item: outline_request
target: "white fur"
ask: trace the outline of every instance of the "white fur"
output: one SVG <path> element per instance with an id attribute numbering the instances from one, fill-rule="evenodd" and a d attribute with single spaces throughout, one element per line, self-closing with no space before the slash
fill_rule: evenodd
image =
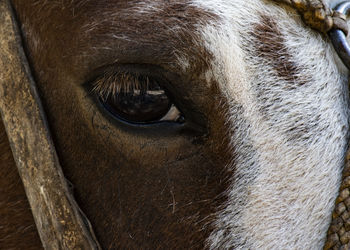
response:
<path id="1" fill-rule="evenodd" d="M 230 106 L 229 122 L 234 129 L 231 141 L 232 151 L 236 156 L 228 168 L 235 167 L 230 190 L 227 191 L 228 201 L 218 213 L 215 228 L 208 240 L 208 246 L 213 249 L 231 248 L 244 249 L 321 249 L 324 243 L 340 181 L 342 166 L 347 143 L 348 118 L 347 71 L 336 56 L 329 42 L 323 40 L 321 36 L 303 25 L 296 13 L 287 13 L 284 8 L 271 2 L 256 0 L 193 0 L 193 4 L 214 13 L 219 16 L 220 20 L 198 27 L 206 47 L 214 56 L 211 73 L 219 84 L 222 92 Z M 256 45 L 252 39 L 250 31 L 260 20 L 261 15 L 269 16 L 276 21 L 285 40 L 285 45 L 294 62 L 301 70 L 299 74 L 301 78 L 307 79 L 307 83 L 290 90 L 286 90 L 285 86 L 291 83 L 278 76 L 267 59 L 252 54 Z M 266 103 L 259 102 L 258 95 L 263 95 L 271 105 L 268 109 L 268 115 L 262 113 L 261 109 Z M 258 83 L 262 86 L 258 93 L 256 88 Z M 277 97 L 279 102 L 273 102 Z"/>
<path id="2" fill-rule="evenodd" d="M 277 5 L 273 1 L 253 0 L 192 0 L 192 5 L 216 14 L 220 19 L 199 25 L 196 32 L 202 39 L 202 45 L 214 55 L 210 70 L 204 74 L 203 78 L 209 85 L 213 77 L 218 84 L 223 95 L 229 105 L 228 123 L 233 131 L 231 141 L 232 153 L 235 157 L 227 168 L 234 169 L 230 187 L 227 191 L 227 201 L 217 214 L 214 229 L 207 242 L 208 246 L 213 249 L 235 248 L 240 249 L 319 249 L 323 246 L 333 207 L 339 186 L 344 155 L 347 145 L 348 119 L 347 71 L 335 54 L 329 42 L 324 40 L 321 35 L 307 28 L 301 21 L 297 12 L 287 13 L 284 5 Z M 269 60 L 253 53 L 256 43 L 252 37 L 253 27 L 260 22 L 260 15 L 268 16 L 276 21 L 285 41 L 285 46 L 300 71 L 297 79 L 306 79 L 306 83 L 300 87 L 296 81 L 294 90 L 288 90 L 284 87 L 293 84 L 278 76 Z M 165 3 L 157 4 L 146 1 L 134 6 L 137 12 L 146 15 L 160 10 Z M 184 71 L 189 67 L 189 60 L 181 52 L 173 51 Z M 125 40 L 130 38 L 117 34 L 112 35 L 114 39 Z M 272 104 L 267 108 L 268 114 L 263 114 L 260 109 L 267 104 Z M 174 34 L 179 31 L 177 27 L 169 27 Z M 333 7 L 337 1 L 328 0 L 327 3 Z M 87 31 L 93 30 L 95 26 L 86 26 Z M 265 98 L 265 102 L 258 101 L 261 96 Z"/>

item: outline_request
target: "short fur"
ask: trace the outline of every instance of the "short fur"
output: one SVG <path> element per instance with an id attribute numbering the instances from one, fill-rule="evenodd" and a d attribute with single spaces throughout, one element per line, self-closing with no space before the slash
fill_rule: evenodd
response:
<path id="1" fill-rule="evenodd" d="M 326 38 L 304 26 L 297 14 L 290 8 L 270 1 L 250 0 L 135 1 L 131 5 L 129 1 L 63 1 L 59 2 L 14 0 L 22 24 L 28 52 L 43 100 L 65 175 L 74 183 L 77 200 L 93 224 L 98 237 L 106 248 L 131 248 L 184 247 L 221 249 L 226 248 L 249 249 L 318 249 L 322 247 L 339 185 L 342 165 L 346 148 L 349 117 L 347 89 L 347 71 L 336 56 L 329 42 Z M 179 130 L 180 136 L 159 131 L 148 134 L 143 130 L 128 130 L 102 115 L 79 85 L 91 77 L 91 69 L 115 62 L 159 65 L 167 70 L 177 73 L 175 83 L 196 112 L 190 113 L 194 118 L 203 114 L 207 132 L 204 136 L 194 136 L 185 130 Z"/>
<path id="2" fill-rule="evenodd" d="M 236 156 L 230 168 L 235 168 L 231 187 L 228 191 L 228 201 L 218 214 L 216 226 L 208 241 L 210 248 L 265 249 L 320 249 L 324 243 L 327 230 L 338 189 L 347 141 L 348 120 L 347 72 L 336 57 L 329 42 L 320 35 L 310 30 L 303 25 L 293 12 L 264 1 L 225 1 L 197 0 L 198 7 L 209 9 L 221 18 L 220 22 L 203 27 L 202 32 L 204 42 L 215 57 L 212 66 L 213 77 L 217 79 L 230 104 L 231 114 L 230 121 L 235 129 L 231 144 Z"/>
<path id="3" fill-rule="evenodd" d="M 1 119 L 0 120 L 0 200 L 0 249 L 23 249 L 34 250 L 41 249 L 41 242 L 37 232 L 36 228 L 30 208 L 23 188 L 23 185 L 19 177 L 16 166 L 14 162 L 9 144 Z"/>

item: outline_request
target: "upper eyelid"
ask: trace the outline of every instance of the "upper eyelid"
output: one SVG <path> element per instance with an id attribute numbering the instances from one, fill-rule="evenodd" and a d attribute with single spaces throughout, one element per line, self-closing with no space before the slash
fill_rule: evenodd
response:
<path id="1" fill-rule="evenodd" d="M 136 89 L 143 89 L 147 90 L 153 83 L 159 84 L 156 80 L 148 76 L 144 76 L 137 74 L 126 72 L 105 72 L 103 75 L 95 79 L 92 84 L 92 91 L 96 94 L 102 98 L 107 98 L 112 95 L 115 95 L 121 92 L 129 92 Z"/>

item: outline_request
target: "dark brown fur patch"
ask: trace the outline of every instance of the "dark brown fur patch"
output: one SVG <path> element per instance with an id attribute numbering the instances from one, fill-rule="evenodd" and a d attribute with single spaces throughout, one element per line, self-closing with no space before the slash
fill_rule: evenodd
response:
<path id="1" fill-rule="evenodd" d="M 36 250 L 42 248 L 41 242 L 37 232 L 33 217 L 24 191 L 23 185 L 18 174 L 16 166 L 13 159 L 12 154 L 2 121 L 0 120 L 0 198 L 0 249 L 21 249 Z"/>
<path id="2" fill-rule="evenodd" d="M 257 82 L 255 87 L 257 100 L 260 102 L 260 111 L 267 120 L 271 120 L 275 122 L 279 119 L 278 114 L 282 113 L 287 114 L 294 108 L 284 106 L 283 92 L 288 92 L 284 94 L 290 95 L 294 91 L 301 87 L 306 86 L 309 81 L 305 76 L 305 74 L 301 74 L 302 69 L 297 66 L 285 43 L 286 41 L 278 26 L 277 22 L 271 17 L 263 15 L 260 18 L 261 22 L 256 24 L 252 32 L 253 41 L 255 46 L 252 52 L 264 66 L 261 67 L 272 67 L 270 74 L 274 74 L 276 80 L 267 85 L 265 81 Z M 308 139 L 308 135 L 317 129 L 317 121 L 310 121 L 311 118 L 301 114 L 297 116 L 294 114 L 295 124 L 285 132 L 288 140 L 294 143 L 297 141 L 304 141 Z M 273 94 L 275 88 L 281 91 L 280 94 Z"/>
<path id="3" fill-rule="evenodd" d="M 285 87 L 292 89 L 298 86 L 305 84 L 306 80 L 301 78 L 299 75 L 300 69 L 298 69 L 297 65 L 293 62 L 292 57 L 288 51 L 287 47 L 285 45 L 285 40 L 277 25 L 276 21 L 270 17 L 262 15 L 260 23 L 256 24 L 252 33 L 252 37 L 256 40 L 256 53 L 258 57 L 264 58 L 269 65 L 275 70 L 277 76 L 290 83 Z"/>

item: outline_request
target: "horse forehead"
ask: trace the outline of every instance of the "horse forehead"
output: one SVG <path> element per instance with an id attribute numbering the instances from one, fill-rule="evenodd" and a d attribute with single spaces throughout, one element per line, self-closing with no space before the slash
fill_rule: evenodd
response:
<path id="1" fill-rule="evenodd" d="M 100 1 L 92 0 L 90 1 L 73 1 L 69 3 L 61 3 L 49 1 L 34 4 L 30 2 L 17 4 L 20 8 L 19 15 L 24 28 L 28 37 L 29 47 L 34 50 L 32 54 L 39 54 L 43 56 L 41 60 L 45 60 L 43 55 L 47 54 L 47 58 L 54 58 L 57 52 L 55 64 L 59 64 L 59 57 L 68 58 L 72 55 L 93 57 L 97 54 L 104 54 L 100 51 L 114 50 L 114 61 L 117 57 L 120 62 L 127 61 L 137 61 L 142 64 L 152 60 L 154 64 L 175 65 L 177 70 L 183 68 L 192 72 L 207 71 L 202 67 L 210 62 L 212 57 L 204 45 L 201 30 L 210 24 L 223 22 L 219 12 L 215 12 L 212 8 L 207 8 L 204 0 L 202 5 L 198 2 L 185 0 L 175 1 L 108 1 L 104 0 Z M 84 66 L 79 60 L 80 68 Z M 57 39 L 57 34 L 60 34 L 60 39 Z M 102 60 L 106 61 L 106 55 Z"/>
<path id="2" fill-rule="evenodd" d="M 201 31 L 209 24 L 217 23 L 221 22 L 221 17 L 211 9 L 205 6 L 192 1 L 182 0 L 180 1 L 139 1 L 131 3 L 127 1 L 123 4 L 111 4 L 110 8 L 106 6 L 97 9 L 93 8 L 88 10 L 93 12 L 94 20 L 87 19 L 83 28 L 84 35 L 89 34 L 93 37 L 101 35 L 101 39 L 105 41 L 112 40 L 119 42 L 129 42 L 129 48 L 133 48 L 134 45 L 139 46 L 141 45 L 143 50 L 155 50 L 155 56 L 165 56 L 170 63 L 176 61 L 181 63 L 182 68 L 189 65 L 192 58 L 192 64 L 199 65 L 208 63 L 210 60 L 208 52 L 205 48 Z M 201 58 L 201 62 L 197 61 Z M 175 60 L 181 58 L 180 60 Z"/>

